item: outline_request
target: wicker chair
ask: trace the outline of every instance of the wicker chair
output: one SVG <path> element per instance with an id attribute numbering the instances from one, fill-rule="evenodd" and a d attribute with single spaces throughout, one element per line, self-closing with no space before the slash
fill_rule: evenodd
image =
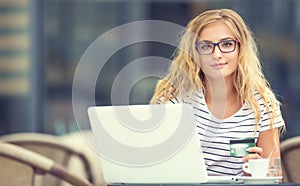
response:
<path id="1" fill-rule="evenodd" d="M 94 185 L 95 185 L 93 176 L 91 174 L 91 170 L 92 162 L 87 158 L 86 154 L 76 148 L 76 142 L 71 145 L 67 145 L 61 141 L 59 137 L 52 135 L 48 134 L 36 133 L 15 133 L 6 135 L 0 137 L 0 141 L 1 141 L 21 146 L 28 149 L 38 153 L 49 158 L 58 163 L 66 167 L 68 171 L 82 178 L 84 178 Z M 62 181 L 52 176 L 45 176 L 43 186 L 50 186 L 55 185 L 57 186 L 62 185 L 66 185 Z"/>
<path id="2" fill-rule="evenodd" d="M 284 181 L 289 182 L 293 182 L 300 183 L 300 157 L 299 159 L 300 151 L 300 136 L 296 137 L 289 138 L 281 142 L 281 153 L 282 165 L 284 176 Z"/>
<path id="3" fill-rule="evenodd" d="M 75 186 L 88 186 L 92 185 L 88 180 L 77 176 L 68 171 L 65 167 L 58 163 L 40 154 L 34 152 L 25 148 L 12 144 L 8 143 L 0 142 L 0 179 L 0 185 L 14 185 L 35 186 L 44 185 L 44 177 L 47 175 L 51 175 L 51 176 Z"/>
<path id="4" fill-rule="evenodd" d="M 93 182 L 95 186 L 105 186 L 106 184 L 103 177 L 100 159 L 98 154 L 95 148 L 96 147 L 96 143 L 94 137 L 94 136 L 91 130 L 83 130 L 85 131 L 75 132 L 63 135 L 59 137 L 62 142 L 67 145 L 71 145 L 76 144 L 75 148 L 79 151 L 83 152 L 89 161 L 89 162 L 93 162 L 90 167 L 91 175 L 93 179 Z"/>

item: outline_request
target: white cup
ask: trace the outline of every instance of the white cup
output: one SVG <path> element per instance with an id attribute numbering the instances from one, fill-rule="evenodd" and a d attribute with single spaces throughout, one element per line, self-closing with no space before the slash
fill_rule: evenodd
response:
<path id="1" fill-rule="evenodd" d="M 270 160 L 268 159 L 250 159 L 249 161 L 243 164 L 243 169 L 246 173 L 251 174 L 252 177 L 266 177 L 268 173 L 269 164 Z"/>

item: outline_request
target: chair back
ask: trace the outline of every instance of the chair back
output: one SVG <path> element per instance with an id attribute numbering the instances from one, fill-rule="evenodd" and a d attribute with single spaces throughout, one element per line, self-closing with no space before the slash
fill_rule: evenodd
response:
<path id="1" fill-rule="evenodd" d="M 20 146 L 38 153 L 49 158 L 62 165 L 69 169 L 68 170 L 76 175 L 86 179 L 93 184 L 93 178 L 91 174 L 91 162 L 89 162 L 85 154 L 70 145 L 67 145 L 61 142 L 58 137 L 50 134 L 36 133 L 13 133 L 15 134 L 10 134 L 2 136 L 0 138 L 2 141 Z M 47 186 L 54 185 L 58 186 L 63 185 L 62 181 L 52 176 L 45 176 L 43 185 Z M 73 144 L 74 147 L 78 144 Z"/>
<path id="2" fill-rule="evenodd" d="M 280 145 L 281 151 L 281 155 L 282 165 L 284 176 L 284 181 L 289 182 L 293 182 L 300 183 L 300 157 L 299 159 L 300 151 L 300 136 L 296 137 L 289 138 L 281 142 L 281 147 Z"/>
<path id="3" fill-rule="evenodd" d="M 3 142 L 0 142 L 0 173 L 0 185 L 16 185 L 33 186 L 44 185 L 44 176 L 50 175 L 62 181 L 63 182 L 67 182 L 72 185 L 77 186 L 91 186 L 92 184 L 86 179 L 77 176 L 69 172 L 65 167 L 58 163 L 42 155 L 25 148 L 12 144 Z"/>
<path id="4" fill-rule="evenodd" d="M 99 156 L 100 156 L 99 152 L 97 152 L 96 145 L 96 143 L 93 132 L 90 130 L 84 130 L 82 131 L 74 132 L 63 135 L 59 137 L 60 141 L 61 141 L 65 144 L 70 145 L 76 144 L 75 148 L 84 154 L 90 163 L 90 167 L 91 175 L 93 179 L 93 184 L 96 186 L 105 186 L 107 185 L 103 177 L 101 164 Z"/>

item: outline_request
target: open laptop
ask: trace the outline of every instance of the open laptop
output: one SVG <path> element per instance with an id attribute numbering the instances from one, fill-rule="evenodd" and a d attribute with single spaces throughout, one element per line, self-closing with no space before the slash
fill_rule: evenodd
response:
<path id="1" fill-rule="evenodd" d="M 163 105 L 144 105 L 110 106 L 93 106 L 88 108 L 88 114 L 92 130 L 96 141 L 97 149 L 100 155 L 103 177 L 107 184 L 173 184 L 183 183 L 187 184 L 208 183 L 237 183 L 241 181 L 235 177 L 216 176 L 210 177 L 207 173 L 203 155 L 200 146 L 199 140 L 196 134 L 192 108 L 190 104 L 167 104 Z"/>

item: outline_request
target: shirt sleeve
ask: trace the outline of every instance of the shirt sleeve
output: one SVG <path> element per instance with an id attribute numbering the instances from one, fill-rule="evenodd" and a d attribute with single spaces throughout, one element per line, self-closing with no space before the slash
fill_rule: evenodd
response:
<path id="1" fill-rule="evenodd" d="M 260 131 L 265 131 L 270 129 L 270 125 L 271 119 L 272 116 L 269 114 L 267 113 L 270 113 L 266 111 L 261 114 L 263 114 L 261 120 L 260 127 Z M 274 121 L 273 126 L 275 128 L 283 127 L 285 124 L 284 120 L 281 113 L 280 109 L 278 109 L 275 111 L 276 113 L 274 117 Z"/>

